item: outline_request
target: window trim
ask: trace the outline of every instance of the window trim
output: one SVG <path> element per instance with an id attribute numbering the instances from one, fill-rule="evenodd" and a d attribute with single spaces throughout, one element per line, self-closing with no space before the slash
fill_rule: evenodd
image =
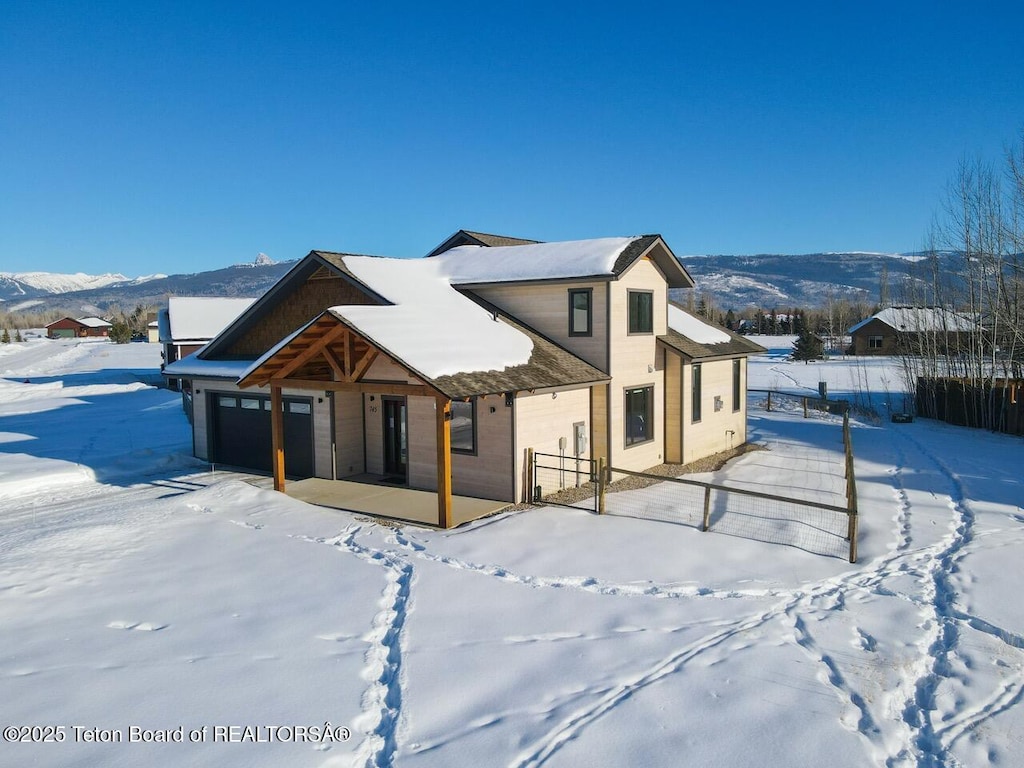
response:
<path id="1" fill-rule="evenodd" d="M 881 350 L 884 345 L 884 335 L 869 335 L 867 338 L 867 345 L 868 349 L 877 350 Z"/>
<path id="2" fill-rule="evenodd" d="M 568 335 L 571 337 L 589 337 L 593 335 L 593 288 L 572 288 L 568 290 Z M 587 297 L 586 318 L 586 330 L 574 330 L 574 317 L 575 313 L 574 298 L 577 295 L 584 295 Z"/>
<path id="3" fill-rule="evenodd" d="M 637 290 L 629 289 L 627 292 L 627 335 L 652 335 L 654 331 L 654 292 L 649 290 Z M 649 328 L 646 330 L 638 329 L 634 329 L 633 321 L 634 317 L 633 308 L 633 304 L 634 296 L 641 296 L 644 295 L 650 297 L 650 303 Z"/>
<path id="4" fill-rule="evenodd" d="M 700 363 L 694 363 L 691 367 L 691 423 L 700 423 L 702 420 L 702 367 Z"/>
<path id="5" fill-rule="evenodd" d="M 470 406 L 471 434 L 471 448 L 466 448 L 456 447 L 453 440 L 451 446 L 452 453 L 456 453 L 464 455 L 477 455 L 478 451 L 477 408 L 477 399 L 473 398 L 468 401 L 453 400 L 451 404 L 452 422 L 455 418 L 455 405 Z"/>
<path id="6" fill-rule="evenodd" d="M 653 383 L 644 385 L 623 388 L 623 437 L 625 449 L 650 443 L 655 440 L 655 386 Z M 635 440 L 631 438 L 629 423 L 632 414 L 629 407 L 630 401 L 630 394 L 638 391 L 645 391 L 647 395 L 645 405 L 646 428 L 647 436 L 641 440 Z"/>

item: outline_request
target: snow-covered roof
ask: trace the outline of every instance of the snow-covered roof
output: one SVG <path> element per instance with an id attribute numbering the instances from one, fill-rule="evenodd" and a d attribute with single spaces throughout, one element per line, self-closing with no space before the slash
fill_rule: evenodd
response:
<path id="1" fill-rule="evenodd" d="M 252 364 L 252 360 L 204 360 L 193 353 L 181 359 L 165 366 L 163 370 L 163 374 L 179 378 L 205 378 L 224 378 L 235 380 L 241 377 Z"/>
<path id="2" fill-rule="evenodd" d="M 208 341 L 219 333 L 247 309 L 256 300 L 251 298 L 193 297 L 170 297 L 168 301 L 169 338 L 161 328 L 161 341 L 166 342 L 197 341 Z"/>
<path id="3" fill-rule="evenodd" d="M 717 344 L 731 342 L 731 337 L 721 329 L 711 325 L 698 317 L 689 313 L 674 305 L 668 304 L 668 326 L 684 336 L 700 344 Z"/>
<path id="4" fill-rule="evenodd" d="M 466 284 L 613 275 L 616 261 L 626 248 L 641 237 L 617 237 L 585 240 L 489 247 L 469 245 L 456 247 L 430 259 L 441 262 L 445 273 L 453 284 Z"/>
<path id="5" fill-rule="evenodd" d="M 896 330 L 919 333 L 924 332 L 969 332 L 977 327 L 970 319 L 956 312 L 939 307 L 888 307 L 851 327 L 846 333 L 853 333 L 876 319 Z"/>
<path id="6" fill-rule="evenodd" d="M 528 362 L 534 345 L 527 335 L 507 324 L 453 288 L 448 273 L 450 263 L 442 257 L 415 260 L 362 256 L 345 257 L 345 265 L 355 277 L 393 304 L 382 306 L 364 305 L 331 307 L 330 312 L 345 321 L 367 339 L 429 378 L 480 371 L 499 370 Z"/>
<path id="7" fill-rule="evenodd" d="M 96 317 L 84 317 L 79 319 L 76 321 L 88 327 L 96 328 L 111 327 L 111 323 L 100 318 Z"/>

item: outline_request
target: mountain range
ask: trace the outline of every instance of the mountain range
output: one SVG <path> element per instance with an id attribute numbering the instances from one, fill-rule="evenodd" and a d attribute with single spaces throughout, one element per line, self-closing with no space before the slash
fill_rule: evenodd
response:
<path id="1" fill-rule="evenodd" d="M 879 300 L 881 275 L 886 274 L 894 287 L 907 278 L 921 277 L 923 254 L 886 254 L 859 252 L 786 255 L 775 254 L 686 256 L 679 258 L 696 281 L 696 291 L 722 310 L 752 307 L 787 309 L 793 307 L 811 308 L 822 306 L 831 298 L 871 303 Z M 119 274 L 93 276 L 82 274 L 66 275 L 40 272 L 0 273 L 0 310 L 34 312 L 57 310 L 76 317 L 90 314 L 103 315 L 114 310 L 165 304 L 169 295 L 196 296 L 259 297 L 293 266 L 294 262 L 275 262 L 261 253 L 254 262 L 197 273 L 130 278 Z M 955 254 L 940 254 L 940 268 L 949 265 Z M 686 291 L 673 291 L 675 300 L 686 301 Z"/>

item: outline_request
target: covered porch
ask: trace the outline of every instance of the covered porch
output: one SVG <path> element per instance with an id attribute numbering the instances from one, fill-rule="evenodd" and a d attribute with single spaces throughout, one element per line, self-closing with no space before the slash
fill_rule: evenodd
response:
<path id="1" fill-rule="evenodd" d="M 315 505 L 438 528 L 438 495 L 433 492 L 369 481 L 335 480 L 310 478 L 287 483 L 287 496 Z M 451 495 L 449 526 L 457 526 L 490 515 L 508 506 L 510 502 Z"/>

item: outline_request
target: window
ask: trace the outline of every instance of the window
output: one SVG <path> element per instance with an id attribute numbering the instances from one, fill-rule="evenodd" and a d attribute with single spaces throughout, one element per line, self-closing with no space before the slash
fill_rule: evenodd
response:
<path id="1" fill-rule="evenodd" d="M 470 402 L 453 401 L 451 405 L 451 447 L 453 451 L 465 453 L 474 453 L 476 449 L 475 440 L 476 431 L 475 426 L 475 400 Z"/>
<path id="2" fill-rule="evenodd" d="M 883 336 L 869 336 L 868 339 L 868 349 L 882 349 L 883 345 Z"/>
<path id="3" fill-rule="evenodd" d="M 654 439 L 653 409 L 654 393 L 653 386 L 625 389 L 625 442 L 626 446 L 647 442 Z"/>
<path id="4" fill-rule="evenodd" d="M 701 376 L 701 364 L 693 364 L 692 369 L 692 422 L 699 422 L 701 419 L 701 401 L 702 397 Z"/>
<path id="5" fill-rule="evenodd" d="M 569 301 L 569 336 L 592 336 L 592 289 L 570 289 L 568 293 Z"/>
<path id="6" fill-rule="evenodd" d="M 653 292 L 628 291 L 628 331 L 632 334 L 648 334 L 653 332 Z"/>
<path id="7" fill-rule="evenodd" d="M 741 409 L 741 359 L 737 358 L 732 361 L 732 409 L 734 413 Z"/>

